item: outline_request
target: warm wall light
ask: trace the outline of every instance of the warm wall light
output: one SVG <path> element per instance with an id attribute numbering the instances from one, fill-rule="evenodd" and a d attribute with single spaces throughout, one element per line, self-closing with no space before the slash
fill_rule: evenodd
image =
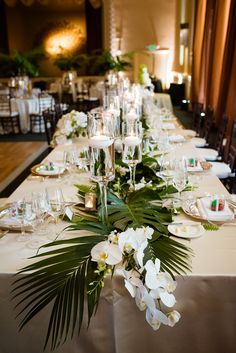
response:
<path id="1" fill-rule="evenodd" d="M 84 39 L 82 35 L 81 30 L 69 29 L 62 29 L 55 32 L 53 32 L 46 40 L 45 44 L 45 48 L 48 54 L 52 56 L 60 55 L 63 54 L 68 53 L 72 53 L 81 47 L 82 44 Z"/>

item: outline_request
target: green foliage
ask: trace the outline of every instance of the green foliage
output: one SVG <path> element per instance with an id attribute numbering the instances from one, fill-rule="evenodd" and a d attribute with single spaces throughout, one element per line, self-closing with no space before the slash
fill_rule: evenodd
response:
<path id="1" fill-rule="evenodd" d="M 209 223 L 203 223 L 202 226 L 203 226 L 205 230 L 210 231 L 215 231 L 219 230 L 219 226 L 218 225 L 214 225 Z"/>
<path id="2" fill-rule="evenodd" d="M 109 71 L 111 70 L 116 71 L 124 71 L 128 68 L 132 66 L 131 65 L 129 61 L 125 60 L 126 56 L 119 56 L 113 57 L 111 53 L 107 50 L 102 51 L 98 50 L 93 52 L 89 55 L 89 62 L 88 73 L 92 75 L 104 75 Z"/>
<path id="3" fill-rule="evenodd" d="M 87 301 L 88 323 L 96 311 L 99 301 L 101 291 L 104 285 L 104 279 L 110 272 L 103 267 L 98 269 L 97 264 L 91 260 L 91 249 L 99 242 L 107 239 L 112 231 L 122 232 L 131 227 L 135 229 L 145 226 L 153 227 L 154 233 L 145 251 L 144 263 L 150 259 L 154 261 L 157 256 L 161 261 L 161 270 L 169 272 L 173 278 L 177 274 L 183 274 L 190 270 L 189 260 L 192 253 L 189 248 L 170 237 L 167 226 L 172 222 L 172 211 L 162 207 L 162 197 L 177 190 L 170 186 L 160 189 L 159 186 L 162 181 L 156 174 L 158 167 L 155 159 L 144 154 L 142 162 L 137 166 L 136 177 L 138 183 L 144 177 L 147 182 L 152 182 L 151 186 L 144 187 L 137 191 L 131 192 L 128 184 L 129 172 L 116 173 L 116 179 L 110 184 L 111 188 L 108 192 L 108 224 L 103 224 L 101 220 L 101 208 L 98 187 L 97 185 L 76 185 L 81 202 L 74 209 L 73 223 L 69 225 L 67 229 L 78 233 L 78 237 L 72 239 L 55 241 L 42 247 L 43 253 L 33 257 L 34 263 L 22 269 L 18 274 L 25 274 L 14 282 L 13 297 L 17 302 L 18 315 L 21 319 L 20 330 L 37 314 L 51 303 L 52 308 L 45 345 L 50 344 L 51 350 L 55 349 L 69 337 L 73 336 L 78 318 L 79 331 L 83 321 L 86 300 Z M 98 206 L 96 211 L 89 211 L 85 209 L 84 204 L 85 193 L 93 191 L 98 195 Z M 121 155 L 116 155 L 116 162 L 120 169 L 127 166 L 122 163 Z M 109 270 L 113 273 L 115 268 Z"/>
<path id="4" fill-rule="evenodd" d="M 38 76 L 39 72 L 38 66 L 38 62 L 44 57 L 44 51 L 40 48 L 36 48 L 29 52 L 21 53 L 16 51 L 13 55 L 9 55 L 0 53 L 0 77 L 7 77 L 19 75 L 27 75 L 31 77 Z"/>
<path id="5" fill-rule="evenodd" d="M 54 60 L 54 64 L 62 71 L 66 71 L 73 70 L 79 71 L 84 68 L 87 64 L 88 60 L 88 56 L 85 54 L 81 54 L 73 55 L 67 54 L 69 55 L 60 55 Z"/>
<path id="6" fill-rule="evenodd" d="M 70 55 L 72 54 L 59 55 L 54 62 L 54 63 L 60 70 L 65 71 L 72 70 L 81 71 L 89 75 L 105 75 L 108 71 L 112 70 L 117 71 L 123 71 L 127 69 L 125 68 L 131 67 L 128 56 L 117 57 L 113 57 L 111 53 L 107 50 L 103 51 L 97 50 L 89 54 L 80 54 Z"/>

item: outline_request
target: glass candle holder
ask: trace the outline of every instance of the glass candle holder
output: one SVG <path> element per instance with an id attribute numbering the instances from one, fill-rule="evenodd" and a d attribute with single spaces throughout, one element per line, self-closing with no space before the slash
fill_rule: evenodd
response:
<path id="1" fill-rule="evenodd" d="M 109 181 L 113 180 L 115 176 L 115 166 L 114 143 L 114 139 L 113 135 L 112 126 L 109 121 L 105 118 L 105 114 L 100 112 L 97 112 L 88 114 L 88 134 L 89 138 L 90 158 L 90 165 L 91 177 L 94 181 L 98 183 L 100 191 L 101 207 L 101 217 L 103 222 L 106 223 L 108 222 L 107 204 L 107 188 Z"/>
<path id="2" fill-rule="evenodd" d="M 134 121 L 127 121 L 122 123 L 122 161 L 127 164 L 128 164 L 130 172 L 130 181 L 131 189 L 135 191 L 135 179 L 136 165 L 141 162 L 142 158 L 142 126 L 140 122 Z"/>

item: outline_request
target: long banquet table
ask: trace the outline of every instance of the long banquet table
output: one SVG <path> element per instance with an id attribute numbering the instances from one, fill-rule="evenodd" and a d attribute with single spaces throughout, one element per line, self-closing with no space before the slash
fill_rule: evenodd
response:
<path id="1" fill-rule="evenodd" d="M 181 314 L 181 321 L 173 328 L 162 325 L 158 331 L 154 332 L 146 322 L 144 312 L 140 312 L 124 286 L 120 277 L 115 276 L 112 281 L 108 280 L 103 292 L 96 316 L 92 319 L 89 330 L 84 323 L 79 339 L 75 333 L 75 337 L 54 351 L 58 353 L 140 353 L 149 352 L 172 353 L 176 352 L 187 353 L 231 353 L 235 352 L 236 314 L 236 225 L 224 225 L 217 231 L 208 231 L 201 237 L 190 240 L 180 240 L 192 248 L 194 255 L 192 262 L 192 272 L 185 276 L 177 276 L 178 285 L 175 294 L 177 301 L 175 307 Z M 0 344 L 0 353 L 38 353 L 42 352 L 49 314 L 49 310 L 45 310 L 35 318 L 19 333 L 17 323 L 14 317 L 13 303 L 9 300 L 13 274 L 18 270 L 30 262 L 27 258 L 36 252 L 26 248 L 24 243 L 16 241 L 18 234 L 9 234 L 0 239 L 0 311 L 1 315 L 0 326 L 1 337 Z M 56 183 L 55 179 L 47 179 L 43 181 L 28 177 L 9 198 L 9 202 L 19 199 L 24 195 L 28 195 L 33 191 L 40 190 Z M 201 174 L 199 188 L 193 193 L 200 196 L 207 192 L 212 194 L 217 193 L 227 195 L 227 191 L 218 179 L 208 171 Z M 191 143 L 187 142 L 176 148 L 175 156 L 197 156 L 197 150 Z M 76 201 L 76 187 L 67 183 L 59 183 L 68 201 Z M 57 161 L 62 159 L 64 149 L 70 146 L 57 146 L 49 156 L 50 160 Z M 87 183 L 89 177 L 87 173 L 78 174 L 78 181 Z M 176 219 L 187 219 L 187 215 L 181 214 Z M 58 225 L 63 228 L 65 223 Z M 50 352 L 49 348 L 44 352 Z M 78 148 L 83 146 L 79 143 Z"/>

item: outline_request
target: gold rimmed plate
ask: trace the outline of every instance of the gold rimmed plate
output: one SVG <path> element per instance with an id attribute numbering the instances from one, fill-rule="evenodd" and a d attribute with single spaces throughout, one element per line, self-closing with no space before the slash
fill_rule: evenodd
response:
<path id="1" fill-rule="evenodd" d="M 186 200 L 183 205 L 182 208 L 184 212 L 184 213 L 193 218 L 199 220 L 204 220 L 208 222 L 213 222 L 220 225 L 220 224 L 234 221 L 235 220 L 233 211 L 232 210 L 230 206 L 231 205 L 228 205 L 232 212 L 232 214 L 228 217 L 223 218 L 223 219 L 214 218 L 210 217 L 211 218 L 206 217 L 208 216 L 204 217 L 199 210 L 198 203 L 198 199 L 195 199 L 191 200 Z"/>
<path id="2" fill-rule="evenodd" d="M 66 170 L 63 167 L 56 165 L 56 169 L 51 171 L 50 170 L 46 170 L 44 165 L 42 164 L 37 164 L 31 168 L 31 172 L 34 176 L 35 175 L 43 177 L 57 177 L 61 175 L 65 174 Z"/>

